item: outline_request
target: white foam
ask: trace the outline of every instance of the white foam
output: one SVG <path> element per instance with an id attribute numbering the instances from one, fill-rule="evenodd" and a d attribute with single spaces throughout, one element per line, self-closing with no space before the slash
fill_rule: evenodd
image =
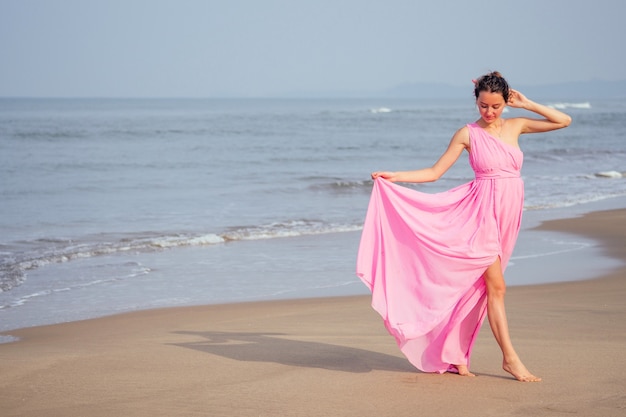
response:
<path id="1" fill-rule="evenodd" d="M 63 287 L 38 291 L 28 294 L 22 295 L 18 298 L 14 299 L 8 304 L 0 305 L 0 309 L 13 308 L 22 306 L 32 300 L 56 294 L 90 287 L 105 284 L 130 278 L 134 278 L 138 276 L 145 275 L 151 272 L 151 269 L 143 266 L 139 266 L 125 276 L 116 277 L 112 277 L 104 279 L 95 279 L 90 281 L 73 284 Z"/>
<path id="2" fill-rule="evenodd" d="M 374 108 L 370 109 L 370 112 L 375 114 L 382 113 L 389 113 L 393 111 L 389 108 L 385 107 L 381 107 L 379 108 Z"/>
<path id="3" fill-rule="evenodd" d="M 564 103 L 556 103 L 548 104 L 548 107 L 551 107 L 557 109 L 565 109 L 569 108 L 584 109 L 590 109 L 591 107 L 591 103 L 589 102 L 572 103 L 566 102 L 562 102 Z"/>
<path id="4" fill-rule="evenodd" d="M 604 172 L 599 172 L 594 174 L 595 177 L 606 178 L 623 178 L 624 174 L 620 172 L 616 171 L 602 171 Z"/>
<path id="5" fill-rule="evenodd" d="M 19 340 L 19 338 L 9 335 L 0 335 L 0 344 L 7 343 L 15 342 Z"/>
<path id="6" fill-rule="evenodd" d="M 208 234 L 194 237 L 167 236 L 148 241 L 149 245 L 161 248 L 171 248 L 185 246 L 199 246 L 219 244 L 225 241 L 223 237 L 215 234 Z"/>
<path id="7" fill-rule="evenodd" d="M 303 236 L 335 233 L 348 232 L 360 230 L 362 226 L 358 225 L 334 224 L 329 224 L 321 222 L 301 220 L 295 220 L 291 221 L 271 223 L 266 225 L 239 228 L 223 235 L 224 241 L 249 240 L 259 240 Z"/>
<path id="8" fill-rule="evenodd" d="M 580 250 L 586 249 L 592 246 L 589 242 L 585 242 L 567 241 L 569 242 L 552 241 L 551 243 L 554 245 L 563 245 L 568 247 L 562 249 L 549 251 L 524 255 L 519 255 L 511 257 L 511 260 L 517 260 L 539 258 L 557 255 Z"/>

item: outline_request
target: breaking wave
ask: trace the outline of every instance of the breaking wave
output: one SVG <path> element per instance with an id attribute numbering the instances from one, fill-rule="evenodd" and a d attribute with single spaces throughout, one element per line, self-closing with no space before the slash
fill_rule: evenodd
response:
<path id="1" fill-rule="evenodd" d="M 563 102 L 561 103 L 554 103 L 548 104 L 549 107 L 553 107 L 553 108 L 562 110 L 563 109 L 573 108 L 574 109 L 591 109 L 592 107 L 590 102 L 571 103 L 567 102 Z"/>
<path id="2" fill-rule="evenodd" d="M 291 220 L 283 222 L 276 222 L 263 225 L 234 227 L 219 233 L 196 234 L 182 233 L 167 235 L 162 235 L 147 233 L 130 236 L 112 236 L 104 241 L 77 243 L 71 240 L 64 241 L 60 240 L 51 241 L 43 239 L 27 243 L 34 249 L 15 254 L 0 260 L 0 292 L 5 292 L 23 283 L 26 278 L 27 271 L 43 267 L 49 264 L 68 262 L 79 259 L 110 255 L 121 253 L 142 252 L 151 252 L 176 248 L 208 246 L 237 241 L 270 239 L 313 235 L 357 231 L 361 229 L 361 225 L 341 224 L 328 223 L 314 220 Z M 5 256 L 9 253 L 3 250 Z"/>

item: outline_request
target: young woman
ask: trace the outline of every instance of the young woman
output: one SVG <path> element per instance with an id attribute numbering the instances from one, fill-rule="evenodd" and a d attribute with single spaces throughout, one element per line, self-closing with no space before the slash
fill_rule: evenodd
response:
<path id="1" fill-rule="evenodd" d="M 520 381 L 529 382 L 540 381 L 522 363 L 511 342 L 504 305 L 505 286 L 504 271 L 512 253 L 520 229 L 523 206 L 523 183 L 520 177 L 523 155 L 517 141 L 521 134 L 545 132 L 566 127 L 572 121 L 568 115 L 530 100 L 518 91 L 510 89 L 505 79 L 496 71 L 475 80 L 475 95 L 480 117 L 476 122 L 464 126 L 454 134 L 446 151 L 432 167 L 413 171 L 398 172 L 378 171 L 371 174 L 375 182 L 364 226 L 357 262 L 357 274 L 372 290 L 372 305 L 381 315 L 389 332 L 394 336 L 401 350 L 413 365 L 425 372 L 454 372 L 461 375 L 474 376 L 469 370 L 471 349 L 486 313 L 494 336 L 503 353 L 503 369 Z M 469 160 L 476 176 L 474 181 L 441 193 L 427 194 L 393 184 L 397 182 L 429 182 L 437 180 L 455 163 L 464 150 L 469 151 Z M 507 105 L 536 113 L 537 118 L 520 117 L 505 119 L 500 116 Z"/>

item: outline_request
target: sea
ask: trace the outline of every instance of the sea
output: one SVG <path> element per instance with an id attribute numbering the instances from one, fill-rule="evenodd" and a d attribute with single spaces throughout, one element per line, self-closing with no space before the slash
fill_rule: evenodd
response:
<path id="1" fill-rule="evenodd" d="M 51 99 L 1 98 L 0 103 L 0 331 L 79 320 L 144 309 L 266 300 L 367 294 L 367 290 L 354 273 L 356 253 L 372 185 L 369 174 L 375 170 L 410 170 L 432 165 L 447 146 L 454 131 L 479 117 L 473 100 L 439 100 L 374 98 L 334 99 Z M 522 172 L 526 190 L 523 230 L 507 272 L 509 286 L 591 278 L 601 270 L 617 266 L 617 260 L 606 259 L 598 243 L 584 237 L 534 230 L 544 220 L 577 216 L 592 210 L 626 207 L 626 99 L 565 101 L 557 99 L 542 102 L 571 114 L 573 121 L 569 129 L 523 136 L 520 141 L 525 158 Z M 438 182 L 406 186 L 435 194 L 474 178 L 465 154 Z M 518 109 L 508 109 L 505 118 L 526 114 Z"/>

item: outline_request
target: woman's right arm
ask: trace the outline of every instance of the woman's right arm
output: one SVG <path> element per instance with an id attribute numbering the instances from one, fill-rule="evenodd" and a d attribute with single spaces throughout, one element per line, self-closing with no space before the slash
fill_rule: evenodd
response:
<path id="1" fill-rule="evenodd" d="M 419 170 L 394 172 L 386 171 L 378 171 L 371 174 L 372 179 L 382 178 L 392 182 L 404 182 L 415 183 L 432 182 L 438 179 L 457 161 L 464 149 L 469 149 L 469 132 L 466 126 L 456 132 L 452 138 L 447 149 L 433 166 Z"/>

